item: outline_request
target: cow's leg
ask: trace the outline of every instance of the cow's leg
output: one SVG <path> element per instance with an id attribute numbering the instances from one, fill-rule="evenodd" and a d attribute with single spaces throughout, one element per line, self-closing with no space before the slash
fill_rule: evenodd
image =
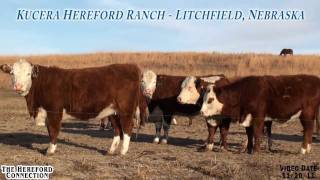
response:
<path id="1" fill-rule="evenodd" d="M 57 109 L 56 113 L 54 112 L 53 114 L 52 112 L 48 113 L 47 118 L 48 116 L 47 129 L 49 134 L 50 140 L 49 146 L 46 152 L 47 155 L 51 155 L 54 154 L 57 146 L 57 137 L 59 133 L 61 125 L 62 114 L 62 110 L 60 113 Z"/>
<path id="2" fill-rule="evenodd" d="M 108 152 L 108 154 L 114 154 L 115 151 L 120 143 L 120 137 L 121 129 L 119 116 L 114 115 L 109 117 L 109 121 L 110 121 L 114 130 L 114 135 L 112 143 L 110 148 Z"/>
<path id="3" fill-rule="evenodd" d="M 227 141 L 227 137 L 230 125 L 231 120 L 227 119 L 224 119 L 219 127 L 220 127 L 220 134 L 222 142 L 222 146 L 224 150 L 228 150 Z"/>
<path id="4" fill-rule="evenodd" d="M 163 118 L 160 118 L 161 120 L 158 120 L 158 117 L 157 119 L 158 121 L 155 122 L 155 128 L 156 132 L 155 137 L 153 141 L 155 143 L 159 143 L 161 134 L 161 130 L 163 122 Z"/>
<path id="5" fill-rule="evenodd" d="M 148 109 L 146 108 L 140 108 L 139 106 L 140 110 L 140 121 L 141 119 L 139 129 L 141 125 L 142 128 L 143 127 L 144 127 L 147 120 L 148 112 L 147 114 Z"/>
<path id="6" fill-rule="evenodd" d="M 303 133 L 304 133 L 303 137 L 304 139 L 302 144 L 301 153 L 303 154 L 310 153 L 311 151 L 312 138 L 314 122 L 314 117 L 312 117 L 311 113 L 310 113 L 303 111 L 302 113 L 302 117 L 300 119 L 301 123 L 303 127 Z"/>
<path id="7" fill-rule="evenodd" d="M 246 127 L 247 141 L 247 152 L 248 154 L 252 154 L 253 152 L 253 128 L 251 125 L 250 127 Z"/>
<path id="8" fill-rule="evenodd" d="M 272 130 L 272 121 L 265 121 L 264 124 L 266 128 L 267 140 L 267 146 L 269 151 L 271 151 L 272 143 L 272 137 L 271 139 L 272 132 L 271 134 Z"/>
<path id="9" fill-rule="evenodd" d="M 99 130 L 103 131 L 105 128 L 105 118 L 102 118 L 100 121 L 100 125 Z"/>
<path id="10" fill-rule="evenodd" d="M 207 142 L 206 149 L 211 150 L 209 151 L 213 150 L 214 144 L 214 136 L 216 131 L 218 127 L 218 125 L 213 125 L 209 123 L 208 122 L 207 120 L 208 133 L 208 137 Z"/>
<path id="11" fill-rule="evenodd" d="M 111 129 L 112 127 L 111 121 L 110 121 L 108 117 L 108 122 L 106 126 L 106 129 Z"/>
<path id="12" fill-rule="evenodd" d="M 127 152 L 129 148 L 129 145 L 132 132 L 133 126 L 134 128 L 133 118 L 129 116 L 122 116 L 120 120 L 120 123 L 123 130 L 123 142 L 122 147 L 120 153 L 121 155 L 125 155 Z"/>
<path id="13" fill-rule="evenodd" d="M 260 151 L 261 137 L 263 133 L 264 123 L 264 118 L 261 118 L 261 116 L 255 120 L 253 126 L 254 141 L 254 152 L 258 152 Z"/>
<path id="14" fill-rule="evenodd" d="M 172 114 L 168 113 L 164 113 L 164 119 L 163 117 L 164 121 L 163 123 L 164 135 L 162 139 L 161 138 L 161 143 L 163 144 L 167 144 L 169 136 L 169 131 L 173 115 L 172 117 Z"/>

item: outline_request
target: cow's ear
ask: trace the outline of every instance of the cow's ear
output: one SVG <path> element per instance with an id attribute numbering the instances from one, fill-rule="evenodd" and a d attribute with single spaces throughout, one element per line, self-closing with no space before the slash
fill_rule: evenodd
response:
<path id="1" fill-rule="evenodd" d="M 4 65 L 0 65 L 0 69 L 5 73 L 10 73 L 12 70 L 12 66 L 11 65 L 3 64 Z"/>
<path id="2" fill-rule="evenodd" d="M 36 65 L 32 65 L 32 76 L 33 78 L 37 78 L 38 76 L 39 71 L 39 67 Z"/>

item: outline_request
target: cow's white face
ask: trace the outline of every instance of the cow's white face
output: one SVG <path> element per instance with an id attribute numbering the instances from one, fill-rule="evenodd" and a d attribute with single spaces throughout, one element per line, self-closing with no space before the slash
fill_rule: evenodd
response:
<path id="1" fill-rule="evenodd" d="M 24 60 L 21 60 L 13 64 L 12 68 L 10 73 L 13 86 L 13 89 L 22 96 L 26 96 L 28 94 L 32 84 L 32 78 L 33 66 L 28 62 Z"/>
<path id="2" fill-rule="evenodd" d="M 157 75 L 152 71 L 150 70 L 148 70 L 144 72 L 142 77 L 141 84 L 142 90 L 144 95 L 149 98 L 152 98 L 152 96 L 156 88 L 157 79 Z"/>
<path id="3" fill-rule="evenodd" d="M 182 82 L 181 87 L 181 91 L 178 97 L 177 96 L 177 101 L 182 104 L 196 104 L 200 96 L 200 95 L 196 88 L 196 77 L 192 76 L 188 76 L 190 77 L 186 77 L 184 81 Z"/>
<path id="4" fill-rule="evenodd" d="M 223 106 L 223 105 L 217 98 L 216 94 L 213 89 L 214 85 L 209 85 L 203 99 L 203 102 L 201 110 L 201 114 L 207 117 L 208 116 L 217 115 L 221 114 Z"/>

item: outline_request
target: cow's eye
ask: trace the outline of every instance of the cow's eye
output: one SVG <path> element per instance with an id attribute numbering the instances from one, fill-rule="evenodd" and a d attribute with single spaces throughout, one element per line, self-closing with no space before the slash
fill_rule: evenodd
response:
<path id="1" fill-rule="evenodd" d="M 214 98 L 209 98 L 208 102 L 209 104 L 213 102 L 211 101 L 214 101 Z"/>
<path id="2" fill-rule="evenodd" d="M 32 73 L 27 73 L 27 76 L 30 76 L 31 74 Z"/>

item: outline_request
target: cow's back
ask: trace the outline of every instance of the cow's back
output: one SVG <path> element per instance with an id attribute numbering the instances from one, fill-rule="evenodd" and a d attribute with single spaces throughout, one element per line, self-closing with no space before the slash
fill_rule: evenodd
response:
<path id="1" fill-rule="evenodd" d="M 268 80 L 269 92 L 268 104 L 270 114 L 281 114 L 284 118 L 288 116 L 298 110 L 300 110 L 307 106 L 311 104 L 314 106 L 318 106 L 318 99 L 320 99 L 320 80 L 318 77 L 307 75 L 289 75 L 291 76 L 286 76 L 264 77 Z M 290 108 L 287 107 L 290 106 Z"/>
<path id="2" fill-rule="evenodd" d="M 136 65 L 128 64 L 116 64 L 108 66 L 95 68 L 89 68 L 77 70 L 69 70 L 72 71 L 71 89 L 71 98 L 69 104 L 70 104 L 69 111 L 73 112 L 91 112 L 93 117 L 104 108 L 105 108 L 110 104 L 115 105 L 136 106 L 139 101 L 140 79 L 140 69 Z M 91 115 L 88 113 L 88 115 L 83 115 L 79 118 L 85 119 L 89 117 L 91 118 Z M 129 101 L 129 99 L 137 99 L 137 101 Z M 68 107 L 68 103 L 66 106 Z"/>

